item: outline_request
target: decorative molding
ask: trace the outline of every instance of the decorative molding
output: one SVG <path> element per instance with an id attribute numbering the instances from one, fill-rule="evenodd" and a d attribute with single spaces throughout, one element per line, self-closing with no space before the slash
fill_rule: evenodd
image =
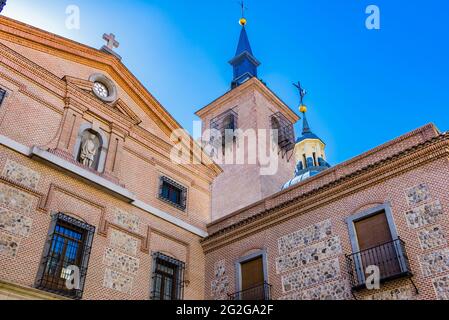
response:
<path id="1" fill-rule="evenodd" d="M 3 145 L 14 151 L 18 152 L 28 157 L 35 157 L 48 162 L 72 173 L 105 189 L 109 187 L 112 194 L 117 196 L 122 199 L 126 199 L 132 205 L 148 213 L 196 235 L 202 238 L 207 237 L 207 232 L 165 212 L 141 201 L 136 199 L 134 195 L 130 191 L 94 174 L 48 152 L 41 150 L 37 147 L 29 148 L 10 139 L 4 136 L 0 135 L 0 145 Z M 45 196 L 35 191 L 4 178 L 0 178 L 0 179 L 16 186 L 19 186 L 28 192 L 34 194 L 40 198 L 38 210 L 45 210 L 46 202 L 47 200 Z M 101 226 L 99 230 L 103 230 Z"/>
<path id="2" fill-rule="evenodd" d="M 222 228 L 215 232 L 211 232 L 208 238 L 201 241 L 206 253 L 224 246 L 229 243 L 269 228 L 292 218 L 353 194 L 405 172 L 433 161 L 449 157 L 449 132 L 414 146 L 359 170 L 298 196 L 290 197 L 288 201 L 284 201 L 277 205 L 264 209 L 267 199 L 254 205 L 262 205 L 262 207 L 251 216 L 228 226 Z M 311 179 L 319 179 L 318 175 Z M 287 194 L 287 190 L 279 194 Z M 249 209 L 242 209 L 242 212 Z"/>
<path id="3" fill-rule="evenodd" d="M 30 48 L 74 62 L 89 66 L 109 74 L 120 87 L 125 90 L 136 103 L 156 124 L 168 137 L 175 129 L 181 129 L 180 125 L 126 67 L 121 61 L 112 55 L 76 42 L 50 33 L 12 19 L 0 16 L 0 38 Z M 33 70 L 34 75 L 42 79 L 41 83 L 36 83 L 49 91 L 55 90 L 49 87 L 51 83 L 63 99 L 65 91 L 64 81 L 54 75 L 8 47 L 0 42 L 0 62 L 6 62 L 13 61 L 22 66 L 24 70 L 16 70 L 24 75 L 29 74 L 29 69 Z M 214 163 L 202 167 L 204 171 L 215 176 L 221 172 L 220 167 Z M 205 157 L 210 159 L 201 149 L 199 158 Z M 190 141 L 194 141 L 192 137 L 188 135 Z"/>

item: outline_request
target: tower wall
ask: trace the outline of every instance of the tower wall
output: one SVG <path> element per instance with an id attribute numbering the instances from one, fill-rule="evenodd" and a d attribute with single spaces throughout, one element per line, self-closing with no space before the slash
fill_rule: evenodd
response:
<path id="1" fill-rule="evenodd" d="M 270 175 L 261 175 L 261 168 L 267 167 L 258 153 L 260 138 L 257 138 L 256 159 L 255 163 L 248 162 L 248 154 L 252 148 L 248 146 L 248 140 L 245 140 L 245 164 L 227 164 L 219 163 L 223 170 L 222 174 L 216 178 L 212 186 L 212 220 L 216 220 L 234 212 L 275 193 L 281 191 L 282 186 L 294 173 L 295 163 L 292 149 L 287 156 L 279 152 L 277 145 L 273 148 L 271 141 L 271 116 L 278 112 L 286 112 L 278 106 L 278 102 L 270 100 L 267 96 L 268 90 L 258 79 L 254 78 L 243 85 L 229 92 L 209 106 L 205 114 L 200 114 L 203 124 L 203 132 L 211 127 L 211 120 L 232 109 L 237 115 L 237 129 L 246 134 L 250 130 L 257 133 L 262 129 L 265 136 L 266 150 L 267 154 L 272 153 L 277 163 L 277 169 Z M 267 92 L 259 91 L 262 86 Z M 237 143 L 233 144 L 234 152 Z"/>

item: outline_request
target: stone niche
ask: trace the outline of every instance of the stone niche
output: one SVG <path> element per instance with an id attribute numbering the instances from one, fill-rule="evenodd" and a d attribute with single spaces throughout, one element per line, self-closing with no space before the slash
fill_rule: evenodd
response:
<path id="1" fill-rule="evenodd" d="M 121 232 L 117 230 L 112 230 L 110 236 L 110 242 L 111 246 L 129 255 L 134 255 L 134 257 L 137 253 L 138 244 L 138 240 L 131 236 L 125 233 Z"/>
<path id="2" fill-rule="evenodd" d="M 430 199 L 431 197 L 429 189 L 427 185 L 428 184 L 421 184 L 419 185 L 414 187 L 407 190 L 406 193 L 407 199 L 410 206 L 415 206 Z"/>
<path id="3" fill-rule="evenodd" d="M 317 224 L 297 231 L 281 238 L 278 241 L 279 254 L 281 255 L 285 254 L 290 251 L 306 246 L 310 244 L 324 239 L 332 234 L 332 227 L 331 222 L 332 221 L 328 220 Z"/>
<path id="4" fill-rule="evenodd" d="M 397 288 L 390 290 L 385 291 L 374 293 L 376 294 L 369 295 L 363 298 L 365 300 L 413 300 L 414 298 L 413 290 L 410 286 L 406 286 L 404 287 Z"/>
<path id="5" fill-rule="evenodd" d="M 435 289 L 437 295 L 437 299 L 442 300 L 449 300 L 449 276 L 445 276 L 433 280 L 433 285 Z"/>
<path id="6" fill-rule="evenodd" d="M 421 257 L 421 265 L 424 276 L 429 276 L 434 275 L 448 271 L 449 271 L 449 249 L 445 249 L 443 250 L 439 250 Z"/>
<path id="7" fill-rule="evenodd" d="M 419 232 L 419 238 L 422 250 L 426 250 L 442 246 L 447 244 L 447 240 L 445 236 L 445 234 L 440 225 L 435 225 L 434 226 L 428 227 L 424 229 Z"/>
<path id="8" fill-rule="evenodd" d="M 114 208 L 113 215 L 113 222 L 118 225 L 133 232 L 139 232 L 140 221 L 138 217 L 118 208 Z"/>
<path id="9" fill-rule="evenodd" d="M 32 219 L 20 213 L 17 213 L 5 208 L 0 208 L 0 229 L 8 232 L 14 235 L 25 237 L 29 235 L 31 228 L 32 223 Z"/>
<path id="10" fill-rule="evenodd" d="M 131 277 L 111 269 L 106 269 L 105 274 L 103 286 L 120 292 L 130 294 L 132 289 L 133 282 L 133 278 Z"/>
<path id="11" fill-rule="evenodd" d="M 35 171 L 30 169 L 11 160 L 7 160 L 6 164 L 3 170 L 2 175 L 7 178 L 23 185 L 27 187 L 32 189 L 36 189 L 40 179 L 40 174 Z"/>
<path id="12" fill-rule="evenodd" d="M 286 276 L 282 277 L 282 284 L 284 293 L 288 293 L 292 291 L 298 291 L 308 287 L 323 283 L 327 281 L 332 280 L 338 277 L 340 273 L 339 259 L 337 259 L 326 261 L 310 267 L 301 269 Z"/>
<path id="13" fill-rule="evenodd" d="M 19 239 L 10 235 L 2 233 L 0 233 L 0 255 L 1 255 L 12 258 L 16 257 L 18 248 L 19 246 Z"/>
<path id="14" fill-rule="evenodd" d="M 216 300 L 225 300 L 229 297 L 227 297 L 229 285 L 229 280 L 226 274 L 226 260 L 222 260 L 215 263 L 214 268 L 214 279 L 211 283 L 211 296 Z"/>
<path id="15" fill-rule="evenodd" d="M 423 227 L 429 225 L 434 224 L 438 222 L 438 218 L 443 214 L 442 207 L 440 201 L 436 201 L 430 204 L 426 204 L 411 210 L 406 213 L 406 217 L 408 225 L 411 229 L 415 229 Z"/>
<path id="16" fill-rule="evenodd" d="M 33 200 L 32 196 L 15 188 L 0 183 L 0 206 L 6 207 L 18 212 L 29 213 L 32 211 Z"/>
<path id="17" fill-rule="evenodd" d="M 291 270 L 302 267 L 306 267 L 308 264 L 315 263 L 339 254 L 342 252 L 342 249 L 339 237 L 333 237 L 326 240 L 309 246 L 302 249 L 282 256 L 277 258 L 276 265 L 276 269 L 278 274 L 290 271 Z"/>
<path id="18" fill-rule="evenodd" d="M 300 292 L 296 292 L 285 296 L 279 300 L 351 300 L 351 295 L 347 281 L 341 280 L 339 281 L 329 282 L 319 286 L 306 290 Z"/>
<path id="19" fill-rule="evenodd" d="M 126 255 L 112 248 L 106 248 L 106 250 L 103 261 L 106 266 L 116 269 L 122 272 L 133 274 L 137 274 L 139 267 L 139 259 Z"/>

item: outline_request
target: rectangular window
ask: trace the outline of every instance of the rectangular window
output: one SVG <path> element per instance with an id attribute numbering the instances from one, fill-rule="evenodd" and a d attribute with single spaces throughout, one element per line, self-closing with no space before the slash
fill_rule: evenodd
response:
<path id="1" fill-rule="evenodd" d="M 0 88 L 0 106 L 1 106 L 6 96 L 6 91 L 4 89 Z"/>
<path id="2" fill-rule="evenodd" d="M 152 300 L 183 300 L 184 277 L 185 265 L 184 263 L 161 253 L 155 253 L 153 256 L 154 269 L 152 278 L 153 282 L 151 297 Z"/>
<path id="3" fill-rule="evenodd" d="M 354 290 L 359 290 L 366 287 L 366 281 L 367 277 L 370 273 L 368 271 L 370 267 L 377 267 L 380 273 L 380 281 L 384 282 L 402 277 L 408 277 L 412 276 L 404 241 L 399 238 L 395 225 L 390 206 L 388 203 L 357 214 L 346 219 L 349 227 L 349 232 L 353 253 L 346 256 L 349 269 L 350 280 Z"/>
<path id="4" fill-rule="evenodd" d="M 159 198 L 164 201 L 178 208 L 179 209 L 185 211 L 186 207 L 187 188 L 166 177 L 161 177 L 160 184 Z"/>
<path id="5" fill-rule="evenodd" d="M 262 250 L 260 251 L 240 259 L 236 262 L 237 288 L 239 291 L 228 295 L 230 300 L 271 300 L 271 286 L 268 282 L 267 265 L 267 260 L 266 251 Z"/>
<path id="6" fill-rule="evenodd" d="M 37 284 L 37 288 L 54 293 L 76 299 L 81 299 L 90 255 L 93 238 L 95 231 L 95 227 L 58 212 L 53 216 L 47 243 L 44 249 L 44 256 L 39 271 Z"/>

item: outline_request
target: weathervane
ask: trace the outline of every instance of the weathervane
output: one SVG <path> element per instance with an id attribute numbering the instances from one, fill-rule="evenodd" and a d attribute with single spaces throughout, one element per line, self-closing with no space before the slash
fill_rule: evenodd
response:
<path id="1" fill-rule="evenodd" d="M 239 3 L 241 7 L 241 19 L 239 20 L 239 24 L 243 26 L 245 26 L 247 22 L 246 18 L 245 17 L 245 10 L 249 9 L 245 6 L 245 4 L 243 0 L 239 2 Z"/>
<path id="2" fill-rule="evenodd" d="M 6 4 L 6 0 L 0 0 L 0 13 L 1 13 L 3 9 Z"/>
<path id="3" fill-rule="evenodd" d="M 307 94 L 307 91 L 303 88 L 302 87 L 300 82 L 292 84 L 299 90 L 300 96 L 300 104 L 301 108 L 305 107 L 303 103 L 304 98 Z M 301 111 L 301 112 L 305 113 L 302 111 Z"/>

